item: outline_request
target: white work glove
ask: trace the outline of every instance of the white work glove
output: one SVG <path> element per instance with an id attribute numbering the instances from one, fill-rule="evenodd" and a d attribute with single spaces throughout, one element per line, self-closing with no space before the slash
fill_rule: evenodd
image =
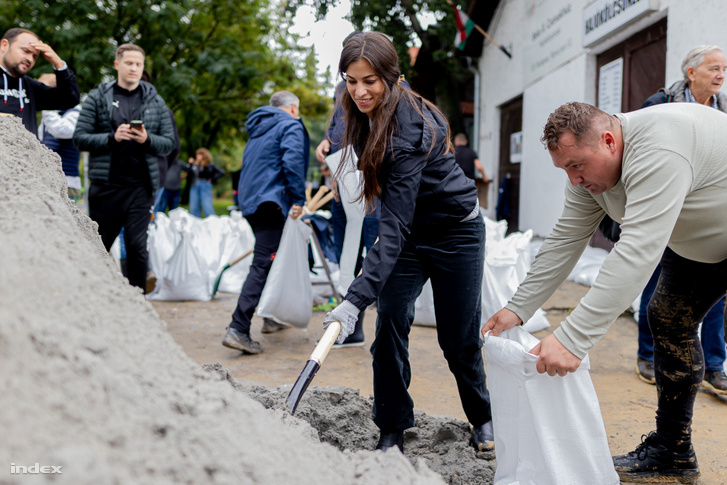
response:
<path id="1" fill-rule="evenodd" d="M 332 311 L 328 312 L 323 322 L 323 329 L 327 328 L 330 323 L 334 321 L 340 322 L 341 326 L 341 330 L 336 342 L 342 344 L 346 338 L 354 332 L 360 311 L 357 307 L 347 300 L 345 300 Z"/>

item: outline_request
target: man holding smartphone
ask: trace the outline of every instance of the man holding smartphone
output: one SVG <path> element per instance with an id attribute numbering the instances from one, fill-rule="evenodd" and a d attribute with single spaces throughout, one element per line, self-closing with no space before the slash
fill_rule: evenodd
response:
<path id="1" fill-rule="evenodd" d="M 104 83 L 90 92 L 83 106 L 72 140 L 81 151 L 90 151 L 89 166 L 89 178 L 91 182 L 88 198 L 90 218 L 97 222 L 104 245 L 108 251 L 123 227 L 127 256 L 127 271 L 129 283 L 145 290 L 148 262 L 147 231 L 155 194 L 160 182 L 158 156 L 168 154 L 174 147 L 175 139 L 170 116 L 163 99 L 158 95 L 154 86 L 141 80 L 146 55 L 141 47 L 131 44 L 123 44 L 117 49 L 114 64 L 117 71 L 117 81 Z"/>

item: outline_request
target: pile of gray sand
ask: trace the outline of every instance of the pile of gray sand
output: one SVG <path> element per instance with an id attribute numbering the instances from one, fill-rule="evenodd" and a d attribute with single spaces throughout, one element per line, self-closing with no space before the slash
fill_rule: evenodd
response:
<path id="1" fill-rule="evenodd" d="M 267 408 L 234 387 L 221 373 L 205 371 L 188 358 L 167 332 L 163 323 L 139 290 L 129 286 L 103 248 L 94 223 L 69 202 L 59 157 L 45 148 L 13 117 L 0 117 L 0 326 L 0 431 L 0 484 L 52 483 L 87 484 L 436 484 L 446 483 L 420 460 L 415 464 L 395 450 L 387 452 L 347 451 L 319 440 L 319 433 L 304 421 Z M 22 474 L 38 469 L 63 471 L 58 473 Z"/>
<path id="2" fill-rule="evenodd" d="M 494 452 L 478 453 L 468 444 L 471 435 L 469 423 L 447 417 L 430 416 L 415 410 L 415 426 L 404 432 L 404 454 L 414 463 L 424 462 L 428 467 L 441 475 L 446 482 L 452 485 L 488 485 L 493 483 L 495 469 Z M 296 417 L 304 419 L 316 430 L 321 441 L 328 443 L 341 450 L 374 450 L 380 432 L 371 419 L 372 397 L 361 397 L 358 391 L 347 387 L 321 387 L 313 386 L 307 390 L 296 411 Z M 282 409 L 291 386 L 282 386 L 273 389 L 262 386 L 249 386 L 238 384 L 222 366 L 210 364 L 203 366 L 227 379 L 236 387 L 262 403 L 268 409 Z"/>

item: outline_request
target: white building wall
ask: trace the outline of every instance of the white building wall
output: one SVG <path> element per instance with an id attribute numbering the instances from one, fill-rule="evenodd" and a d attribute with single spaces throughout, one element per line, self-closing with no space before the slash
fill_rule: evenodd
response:
<path id="1" fill-rule="evenodd" d="M 683 77 L 681 70 L 681 63 L 687 53 L 695 46 L 705 44 L 712 44 L 720 46 L 727 54 L 727 0 L 692 0 L 688 1 L 674 0 L 662 0 L 662 9 L 668 8 L 667 32 L 666 85 L 670 85 Z M 722 91 L 727 93 L 727 85 L 723 85 Z"/>
<path id="2" fill-rule="evenodd" d="M 514 59 L 509 59 L 503 52 L 491 45 L 485 47 L 488 59 L 486 65 L 480 62 L 480 113 L 479 130 L 480 136 L 478 154 L 486 173 L 493 181 L 490 187 L 488 210 L 484 213 L 494 220 L 497 200 L 498 182 L 497 172 L 499 157 L 499 146 L 500 106 L 520 96 L 523 92 L 523 80 L 522 63 L 518 61 L 517 33 L 523 17 L 525 1 L 519 0 L 501 0 L 501 4 L 493 19 L 493 24 L 497 23 L 499 31 L 503 32 L 502 39 L 497 42 L 507 47 Z"/>
<path id="3" fill-rule="evenodd" d="M 586 54 L 580 56 L 528 87 L 523 96 L 523 159 L 520 175 L 521 179 L 519 224 L 521 230 L 530 229 L 537 235 L 547 235 L 561 214 L 563 205 L 566 177 L 564 171 L 554 167 L 548 152 L 540 141 L 547 118 L 556 107 L 571 101 L 581 101 L 587 99 L 585 94 Z M 558 86 L 573 87 L 570 89 L 553 89 Z"/>
<path id="4" fill-rule="evenodd" d="M 561 104 L 570 101 L 579 101 L 596 104 L 596 56 L 667 16 L 666 86 L 682 78 L 681 63 L 687 52 L 698 44 L 717 44 L 727 52 L 727 0 L 658 0 L 659 10 L 638 21 L 588 49 L 582 49 L 578 56 L 528 86 L 524 85 L 523 67 L 524 29 L 526 14 L 536 0 L 502 0 L 489 27 L 488 34 L 512 53 L 513 59 L 509 58 L 487 41 L 479 65 L 481 76 L 480 97 L 479 155 L 486 171 L 493 180 L 487 216 L 493 217 L 496 209 L 498 180 L 500 107 L 519 96 L 523 96 L 523 157 L 520 186 L 520 230 L 533 229 L 534 235 L 547 236 L 561 212 L 566 178 L 564 171 L 555 168 L 539 140 L 548 115 Z M 582 18 L 584 0 L 572 0 Z"/>

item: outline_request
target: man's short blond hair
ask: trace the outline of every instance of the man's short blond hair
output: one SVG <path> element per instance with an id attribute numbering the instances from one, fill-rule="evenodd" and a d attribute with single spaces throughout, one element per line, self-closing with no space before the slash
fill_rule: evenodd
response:
<path id="1" fill-rule="evenodd" d="M 596 107 L 589 104 L 577 102 L 572 102 L 562 105 L 550 114 L 544 128 L 544 133 L 540 140 L 550 152 L 557 149 L 562 135 L 569 132 L 573 134 L 577 143 L 591 144 L 595 141 L 592 136 L 598 129 L 611 124 L 611 117 L 606 113 Z"/>
<path id="2" fill-rule="evenodd" d="M 125 52 L 133 51 L 140 52 L 145 59 L 145 51 L 139 46 L 134 44 L 126 43 L 128 44 L 123 44 L 118 47 L 115 54 L 115 58 L 117 61 L 121 60 Z"/>

